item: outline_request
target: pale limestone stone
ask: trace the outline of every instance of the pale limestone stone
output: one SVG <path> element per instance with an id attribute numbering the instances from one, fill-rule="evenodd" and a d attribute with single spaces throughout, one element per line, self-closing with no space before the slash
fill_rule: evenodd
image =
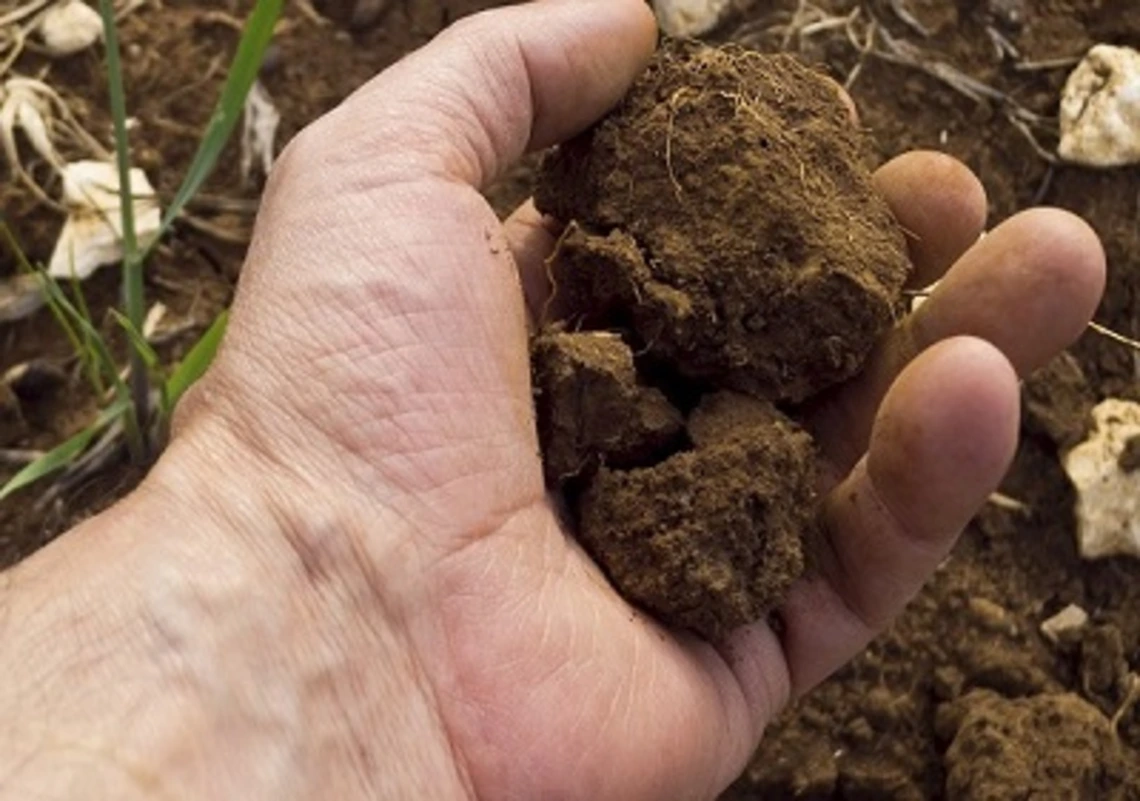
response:
<path id="1" fill-rule="evenodd" d="M 663 31 L 671 36 L 684 37 L 695 37 L 709 32 L 723 19 L 731 5 L 731 0 L 654 0 L 654 7 L 660 25 Z"/>
<path id="2" fill-rule="evenodd" d="M 1056 644 L 1067 638 L 1072 637 L 1087 625 L 1089 617 L 1086 611 L 1081 607 L 1075 604 L 1070 604 L 1063 609 L 1042 623 L 1040 629 L 1043 636 L 1052 643 Z"/>
<path id="3" fill-rule="evenodd" d="M 52 56 L 63 57 L 72 55 L 86 49 L 101 39 L 103 32 L 102 20 L 98 12 L 93 8 L 80 0 L 65 0 L 48 8 L 39 21 L 38 32 L 46 50 Z"/>
<path id="4" fill-rule="evenodd" d="M 1083 559 L 1092 559 L 1121 555 L 1140 558 L 1140 469 L 1122 470 L 1120 459 L 1130 441 L 1140 436 L 1140 403 L 1108 398 L 1093 409 L 1094 428 L 1087 440 L 1074 447 L 1064 458 L 1063 465 L 1077 492 L 1076 511 L 1079 552 Z"/>
<path id="5" fill-rule="evenodd" d="M 48 273 L 58 279 L 85 279 L 99 267 L 120 261 L 123 255 L 122 244 L 121 202 L 119 192 L 120 182 L 116 165 L 99 161 L 78 161 L 63 166 L 63 203 L 69 212 L 49 262 Z M 161 211 L 155 192 L 144 172 L 137 168 L 130 171 L 136 235 L 140 247 L 146 246 L 156 236 L 160 226 Z"/>
<path id="6" fill-rule="evenodd" d="M 1098 45 L 1093 47 L 1070 76 L 1063 90 L 1060 108 L 1061 137 L 1058 153 L 1063 160 L 1091 167 L 1116 167 L 1140 163 L 1140 52 L 1132 48 Z"/>

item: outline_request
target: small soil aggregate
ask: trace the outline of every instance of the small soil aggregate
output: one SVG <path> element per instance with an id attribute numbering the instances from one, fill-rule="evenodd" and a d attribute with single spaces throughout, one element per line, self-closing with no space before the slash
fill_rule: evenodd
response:
<path id="1" fill-rule="evenodd" d="M 659 390 L 638 385 L 632 350 L 617 335 L 603 332 L 575 333 L 550 332 L 536 339 L 531 349 L 537 385 L 543 390 L 535 396 L 547 478 L 552 485 L 604 463 L 614 467 L 641 465 L 666 452 L 682 433 L 685 419 Z"/>
<path id="2" fill-rule="evenodd" d="M 812 524 L 816 477 L 814 448 L 809 435 L 770 406 L 746 397 L 711 395 L 693 414 L 688 428 L 697 446 L 650 467 L 630 470 L 600 469 L 579 502 L 581 542 L 601 563 L 624 596 L 670 624 L 690 629 L 710 639 L 720 639 L 734 628 L 758 620 L 782 599 L 790 585 L 804 570 L 804 556 L 801 539 Z"/>
<path id="3" fill-rule="evenodd" d="M 940 709 L 936 725 L 940 734 L 952 736 L 946 755 L 946 794 L 962 801 L 1021 801 L 1025 799 L 1055 799 L 1059 801 L 1114 801 L 1125 798 L 1122 781 L 1125 772 L 1124 753 L 1109 721 L 1098 709 L 1075 694 L 1042 694 L 1027 698 L 1010 699 L 990 690 L 975 690 Z M 1049 758 L 1042 759 L 1043 745 L 1049 748 Z"/>
<path id="4" fill-rule="evenodd" d="M 772 405 L 799 403 L 854 375 L 899 309 L 900 292 L 910 272 L 904 235 L 870 181 L 867 144 L 854 125 L 835 83 L 786 56 L 766 57 L 740 47 L 714 48 L 691 42 L 668 41 L 616 110 L 587 132 L 550 153 L 540 171 L 536 202 L 540 210 L 568 224 L 550 263 L 553 292 L 545 328 L 531 346 L 537 415 L 547 481 L 566 492 L 576 510 L 580 540 L 626 598 L 667 623 L 715 639 L 773 609 L 805 567 L 804 538 L 814 525 L 815 449 L 811 437 Z M 691 411 L 681 439 L 680 413 Z"/>

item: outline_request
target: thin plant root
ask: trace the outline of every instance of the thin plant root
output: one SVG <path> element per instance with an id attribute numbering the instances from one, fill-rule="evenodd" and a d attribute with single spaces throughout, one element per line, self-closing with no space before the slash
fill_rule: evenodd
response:
<path id="1" fill-rule="evenodd" d="M 770 24 L 762 28 L 755 24 L 743 26 L 732 35 L 731 40 L 744 45 L 755 44 L 775 33 L 782 34 L 781 49 L 790 50 L 795 42 L 800 50 L 809 36 L 843 29 L 849 43 L 858 55 L 856 63 L 843 82 L 843 89 L 850 91 L 860 76 L 869 57 L 919 70 L 974 102 L 995 104 L 1013 127 L 1022 134 L 1037 156 L 1050 165 L 1059 163 L 1058 155 L 1041 143 L 1037 131 L 1056 135 L 1058 121 L 1027 109 L 1011 96 L 993 86 L 930 54 L 911 42 L 894 36 L 860 5 L 845 16 L 830 16 L 808 0 L 800 0 L 786 25 Z M 1020 52 L 998 31 L 993 28 L 991 36 L 999 55 L 1016 61 L 1015 68 L 1021 71 L 1061 68 L 1072 64 L 1075 60 L 1068 58 L 1037 62 L 1020 61 Z M 891 0 L 891 9 L 905 23 L 925 37 L 930 33 L 909 11 L 902 0 Z"/>
<path id="2" fill-rule="evenodd" d="M 1068 69 L 1081 62 L 1082 56 L 1070 56 L 1050 59 L 1036 60 L 1025 60 L 1017 62 L 1013 66 L 1014 70 L 1020 72 L 1053 71 L 1052 70 Z"/>
<path id="3" fill-rule="evenodd" d="M 21 469 L 44 456 L 44 452 L 35 450 L 4 448 L 6 449 L 0 449 L 0 466 L 9 469 Z"/>
<path id="4" fill-rule="evenodd" d="M 0 79 L 8 72 L 22 54 L 27 42 L 27 33 L 23 26 L 13 25 L 10 33 L 5 33 L 0 29 L 0 54 L 6 49 L 7 53 L 0 62 Z"/>
<path id="5" fill-rule="evenodd" d="M 1140 705 L 1140 674 L 1136 673 L 1130 673 L 1127 678 L 1128 684 L 1128 689 L 1124 699 L 1110 721 L 1113 733 L 1119 737 L 1120 723 L 1124 718 L 1135 706 Z"/>
<path id="6" fill-rule="evenodd" d="M 1057 163 L 1058 157 L 1041 144 L 1031 128 L 1038 127 L 1056 131 L 1056 122 L 1024 107 L 1009 95 L 986 83 L 971 76 L 954 66 L 929 55 L 911 42 L 893 37 L 888 31 L 880 27 L 877 33 L 883 44 L 883 48 L 872 48 L 871 54 L 883 60 L 917 69 L 977 103 L 992 102 L 998 105 L 1007 119 L 1028 141 L 1036 154 L 1049 164 Z"/>
<path id="7" fill-rule="evenodd" d="M 933 34 L 909 9 L 906 4 L 906 0 L 889 0 L 889 4 L 892 11 L 898 18 L 903 23 L 924 38 L 928 38 Z"/>
<path id="8" fill-rule="evenodd" d="M 844 80 L 843 87 L 845 91 L 850 92 L 861 74 L 868 58 L 874 47 L 875 38 L 878 30 L 878 21 L 873 19 L 868 24 L 862 41 L 860 41 L 855 30 L 855 24 L 858 17 L 858 12 L 862 9 L 858 8 L 849 19 L 845 29 L 849 40 L 859 54 L 855 65 Z"/>
<path id="9" fill-rule="evenodd" d="M 4 28 L 39 14 L 43 10 L 51 3 L 51 0 L 32 0 L 32 1 L 16 8 L 0 16 L 0 29 Z"/>
<path id="10" fill-rule="evenodd" d="M 58 210 L 62 208 L 35 179 L 25 166 L 16 142 L 16 129 L 21 129 L 38 156 L 56 172 L 61 173 L 66 163 L 59 147 L 67 146 L 98 160 L 109 160 L 110 152 L 82 126 L 66 102 L 58 92 L 42 80 L 23 77 L 12 77 L 0 86 L 0 150 L 15 178 L 25 185 L 42 203 Z"/>
<path id="11" fill-rule="evenodd" d="M 1024 514 L 1031 510 L 1028 505 L 1021 501 L 1006 495 L 999 492 L 994 492 L 988 498 L 988 504 L 1007 511 Z"/>
<path id="12" fill-rule="evenodd" d="M 775 47 L 783 51 L 802 50 L 806 40 L 823 33 L 844 28 L 862 13 L 861 8 L 857 6 L 849 15 L 831 15 L 807 0 L 800 0 L 790 17 L 785 14 L 771 15 L 763 19 L 746 22 L 736 29 L 728 38 L 734 43 L 753 48 L 770 49 L 759 45 L 770 40 Z M 784 22 L 773 21 L 782 18 L 788 20 Z"/>
<path id="13" fill-rule="evenodd" d="M 673 136 L 677 113 L 679 112 L 681 104 L 688 89 L 683 87 L 671 96 L 669 102 L 669 118 L 666 132 L 665 151 L 666 166 L 668 175 L 678 199 L 685 193 L 677 177 L 673 165 Z"/>
<path id="14" fill-rule="evenodd" d="M 53 0 L 34 0 L 0 16 L 0 79 L 13 67 L 25 50 L 50 55 L 53 51 L 31 40 L 30 35 L 39 28 L 52 9 Z M 119 0 L 115 3 L 116 19 L 120 22 L 140 8 L 148 4 L 152 0 Z"/>
<path id="15" fill-rule="evenodd" d="M 1013 43 L 998 30 L 992 26 L 986 26 L 985 30 L 995 48 L 997 59 L 1002 60 L 1008 57 L 1015 61 L 1021 59 L 1021 53 Z"/>
<path id="16" fill-rule="evenodd" d="M 1095 322 L 1090 322 L 1088 326 L 1091 330 L 1103 337 L 1129 348 L 1140 353 L 1140 341 L 1133 339 Z"/>

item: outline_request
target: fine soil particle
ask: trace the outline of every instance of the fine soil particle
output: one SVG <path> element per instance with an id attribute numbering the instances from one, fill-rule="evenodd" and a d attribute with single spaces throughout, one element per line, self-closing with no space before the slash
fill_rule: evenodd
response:
<path id="1" fill-rule="evenodd" d="M 1062 450 L 1070 448 L 1084 440 L 1089 432 L 1092 410 L 1095 404 L 1094 394 L 1079 363 L 1073 355 L 1066 350 L 1028 378 L 1024 386 L 1024 420 L 1026 428 L 1035 433 L 1045 434 Z"/>
<path id="2" fill-rule="evenodd" d="M 952 734 L 952 741 L 945 755 L 947 796 L 962 801 L 1020 801 L 1031 800 L 1112 801 L 1125 798 L 1123 753 L 1108 720 L 1094 707 L 1074 694 L 1045 694 L 1023 699 L 1008 699 L 987 690 L 977 690 L 939 709 L 938 726 L 942 734 Z"/>
<path id="3" fill-rule="evenodd" d="M 899 293 L 909 271 L 903 235 L 870 183 L 865 140 L 853 125 L 834 83 L 789 57 L 766 57 L 740 48 L 714 49 L 693 43 L 666 43 L 648 70 L 613 114 L 582 136 L 559 148 L 544 164 L 536 198 L 540 210 L 582 226 L 567 243 L 568 260 L 555 274 L 556 291 L 566 301 L 564 312 L 631 328 L 639 348 L 670 364 L 683 376 L 745 391 L 774 400 L 799 401 L 855 374 L 877 337 L 894 319 Z M 616 275 L 600 280 L 596 262 L 616 267 Z M 608 292 L 598 294 L 596 283 L 609 281 Z"/>
<path id="4" fill-rule="evenodd" d="M 580 502 L 580 540 L 626 597 L 669 625 L 691 629 L 710 639 L 718 639 L 733 628 L 759 619 L 779 601 L 805 565 L 800 539 L 813 523 L 815 454 L 811 438 L 772 407 L 742 396 L 712 396 L 694 411 L 689 428 L 697 448 L 673 456 L 653 466 L 626 471 L 602 468 Z"/>
<path id="5" fill-rule="evenodd" d="M 631 349 L 617 335 L 603 332 L 573 333 L 550 332 L 538 337 L 531 348 L 537 415 L 547 479 L 552 485 L 591 470 L 601 463 L 616 467 L 648 463 L 663 455 L 683 432 L 684 418 L 659 390 L 638 385 Z"/>
<path id="6" fill-rule="evenodd" d="M 716 49 L 690 42 L 667 42 L 618 108 L 594 128 L 553 152 L 543 164 L 536 201 L 540 209 L 568 223 L 549 265 L 555 294 L 547 310 L 549 328 L 531 346 L 537 415 L 547 480 L 577 504 L 580 539 L 625 597 L 667 623 L 713 639 L 769 613 L 804 569 L 803 539 L 813 526 L 816 473 L 813 440 L 771 404 L 803 401 L 858 371 L 877 337 L 892 323 L 909 269 L 902 233 L 872 186 L 863 142 L 833 82 L 787 57 L 768 58 L 740 48 Z M 680 409 L 692 410 L 679 443 Z"/>
<path id="7" fill-rule="evenodd" d="M 1085 697 L 1098 706 L 1107 714 L 1111 714 L 1118 709 L 1126 696 L 1130 685 L 1129 666 L 1121 632 L 1118 627 L 1110 623 L 1089 626 L 1082 633 L 1078 673 L 1080 687 Z"/>
<path id="8" fill-rule="evenodd" d="M 835 750 L 826 742 L 816 737 L 800 737 L 795 740 L 794 745 L 766 764 L 763 768 L 774 781 L 787 788 L 789 798 L 799 801 L 828 801 L 835 797 L 839 776 Z"/>

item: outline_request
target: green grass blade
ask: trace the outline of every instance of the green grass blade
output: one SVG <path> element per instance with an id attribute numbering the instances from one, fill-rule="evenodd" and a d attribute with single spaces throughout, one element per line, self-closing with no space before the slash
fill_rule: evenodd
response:
<path id="1" fill-rule="evenodd" d="M 188 201 L 196 194 L 212 172 L 227 141 L 243 112 L 246 98 L 257 77 L 266 50 L 272 38 L 276 22 L 281 12 L 284 0 L 258 0 L 248 20 L 220 97 L 191 165 L 181 186 L 165 212 L 155 242 L 163 236 L 172 222 L 182 211 Z"/>
<path id="2" fill-rule="evenodd" d="M 73 326 L 64 310 L 59 306 L 53 294 L 41 290 L 48 309 L 69 341 L 76 356 L 81 362 L 90 382 L 98 395 L 102 395 L 104 389 L 100 376 L 100 368 L 97 356 L 90 344 L 89 337 L 83 334 Z M 0 217 L 0 238 L 3 238 L 9 250 L 16 259 L 19 273 L 34 275 L 42 273 L 30 263 L 6 220 Z M 84 302 L 79 309 L 86 319 L 91 319 Z M 78 297 L 82 298 L 81 292 Z"/>
<path id="3" fill-rule="evenodd" d="M 186 391 L 202 376 L 213 361 L 228 324 L 229 312 L 223 310 L 174 371 L 166 383 L 165 390 L 166 403 L 171 412 Z"/>
<path id="4" fill-rule="evenodd" d="M 6 246 L 16 260 L 19 271 L 25 273 L 32 273 L 36 271 L 34 267 L 29 261 L 26 256 L 6 218 L 0 215 L 0 235 L 4 238 Z"/>
<path id="5" fill-rule="evenodd" d="M 108 89 L 118 170 L 120 182 L 119 190 L 122 222 L 122 242 L 125 262 L 137 259 L 137 245 L 130 171 L 130 143 L 127 128 L 127 114 L 117 25 L 113 0 L 99 0 L 99 10 L 102 18 L 107 66 Z M 127 315 L 132 317 L 130 308 Z M 141 326 L 141 309 L 139 322 Z"/>
<path id="6" fill-rule="evenodd" d="M 117 366 L 103 337 L 87 318 L 70 302 L 56 280 L 42 271 L 37 271 L 42 291 L 83 333 L 95 354 L 102 369 L 115 392 L 115 404 L 110 408 L 118 408 L 123 420 L 129 448 L 134 459 L 140 462 L 145 454 L 145 440 L 139 420 L 137 406 L 132 397 L 131 392 L 119 374 Z"/>
<path id="7" fill-rule="evenodd" d="M 41 290 L 43 296 L 50 312 L 69 341 L 75 354 L 81 363 L 90 383 L 97 393 L 102 392 L 102 384 L 96 355 L 87 336 L 82 334 L 72 325 L 63 309 L 56 303 L 54 297 Z"/>
<path id="8" fill-rule="evenodd" d="M 54 302 L 53 298 L 46 293 L 42 293 L 46 304 L 72 346 L 76 356 L 86 363 L 86 350 L 83 346 L 78 333 L 72 326 L 63 312 Z M 34 275 L 39 271 L 31 264 L 6 220 L 0 218 L 0 236 L 5 240 L 5 244 L 16 260 L 19 274 Z"/>
<path id="9" fill-rule="evenodd" d="M 130 140 L 127 130 L 127 115 L 117 23 L 113 0 L 99 0 L 99 8 L 102 19 L 107 63 L 108 86 L 117 163 L 120 182 L 119 191 L 122 232 L 122 294 L 126 315 L 136 329 L 142 328 L 145 310 L 143 267 L 144 256 L 139 251 L 136 233 L 131 182 Z M 133 406 L 130 413 L 134 419 L 128 425 L 131 453 L 137 463 L 146 459 L 146 442 L 139 432 L 144 428 L 149 414 L 149 375 L 142 363 L 142 355 L 132 348 L 130 355 L 130 375 Z"/>
<path id="10" fill-rule="evenodd" d="M 55 279 L 40 270 L 37 275 L 40 279 L 42 289 L 51 302 L 57 305 L 69 319 L 87 338 L 98 357 L 103 372 L 109 383 L 115 387 L 117 398 L 129 397 L 129 391 L 119 374 L 118 368 L 102 335 L 94 326 L 69 300 Z"/>
<path id="11" fill-rule="evenodd" d="M 98 397 L 104 396 L 105 388 L 101 374 L 99 357 L 89 336 L 84 333 L 82 340 L 83 351 L 80 356 L 89 379 Z M 80 279 L 76 277 L 73 270 L 70 285 L 74 304 L 84 319 L 89 320 L 93 319 L 82 288 Z M 61 309 L 58 317 L 64 317 Z M 53 312 L 57 311 L 54 304 Z"/>
<path id="12" fill-rule="evenodd" d="M 0 501 L 4 500 L 17 491 L 60 469 L 67 467 L 86 450 L 94 437 L 117 418 L 129 411 L 130 399 L 122 398 L 103 411 L 91 425 L 23 468 L 0 489 Z"/>
<path id="13" fill-rule="evenodd" d="M 117 310 L 111 308 L 110 312 L 113 318 L 125 332 L 130 340 L 133 348 L 137 351 L 148 369 L 153 372 L 159 369 L 160 365 L 159 357 L 142 332 L 138 330 L 128 318 Z"/>

